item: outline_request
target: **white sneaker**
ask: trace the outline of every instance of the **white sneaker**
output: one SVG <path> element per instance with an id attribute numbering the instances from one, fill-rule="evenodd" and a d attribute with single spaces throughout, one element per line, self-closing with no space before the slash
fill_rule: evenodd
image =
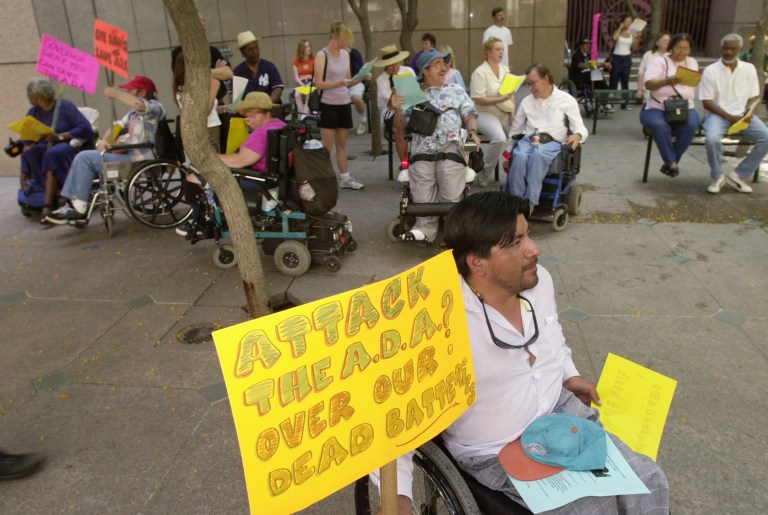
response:
<path id="1" fill-rule="evenodd" d="M 362 123 L 361 122 L 356 132 L 358 136 L 359 135 L 363 135 L 366 133 L 367 129 L 366 124 Z"/>
<path id="2" fill-rule="evenodd" d="M 707 191 L 712 194 L 719 194 L 724 184 L 726 179 L 725 175 L 721 175 L 721 176 L 713 180 L 709 186 L 707 187 Z"/>
<path id="3" fill-rule="evenodd" d="M 488 186 L 489 182 L 488 178 L 486 177 L 485 173 L 481 173 L 476 175 L 475 180 L 476 181 L 478 186 L 482 188 L 486 188 Z"/>
<path id="4" fill-rule="evenodd" d="M 356 181 L 350 176 L 348 178 L 340 180 L 340 188 L 345 189 L 360 190 L 364 188 L 363 184 Z"/>
<path id="5" fill-rule="evenodd" d="M 753 191 L 751 187 L 743 181 L 739 175 L 735 171 L 728 174 L 727 179 L 728 184 L 739 192 L 742 193 L 750 193 Z"/>

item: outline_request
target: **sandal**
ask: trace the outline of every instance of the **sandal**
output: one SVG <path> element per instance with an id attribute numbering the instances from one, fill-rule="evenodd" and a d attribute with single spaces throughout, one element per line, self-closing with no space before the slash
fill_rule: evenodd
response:
<path id="1" fill-rule="evenodd" d="M 671 168 L 667 165 L 665 164 L 661 167 L 660 172 L 663 174 L 668 176 L 672 178 L 677 177 L 679 174 L 679 168 Z"/>

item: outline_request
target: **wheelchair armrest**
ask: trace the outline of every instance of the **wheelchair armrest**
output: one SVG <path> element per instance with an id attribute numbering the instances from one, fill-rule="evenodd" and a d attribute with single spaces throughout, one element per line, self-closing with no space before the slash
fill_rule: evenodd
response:
<path id="1" fill-rule="evenodd" d="M 107 151 L 114 151 L 135 149 L 150 148 L 154 148 L 154 144 L 147 142 L 142 142 L 144 143 L 127 144 L 113 145 L 106 148 Z"/>
<path id="2" fill-rule="evenodd" d="M 252 169 L 238 168 L 230 168 L 231 172 L 235 175 L 244 177 L 262 182 L 266 182 L 267 178 L 263 173 Z"/>

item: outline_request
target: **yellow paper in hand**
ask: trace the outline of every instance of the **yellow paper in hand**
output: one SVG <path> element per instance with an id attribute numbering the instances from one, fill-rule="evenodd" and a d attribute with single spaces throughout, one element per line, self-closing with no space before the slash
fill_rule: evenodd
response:
<path id="1" fill-rule="evenodd" d="M 505 95 L 516 92 L 524 81 L 526 76 L 521 76 L 515 75 L 508 73 L 503 80 L 499 90 L 499 95 Z"/>
<path id="2" fill-rule="evenodd" d="M 683 85 L 692 87 L 696 87 L 701 79 L 703 73 L 702 71 L 694 70 L 682 66 L 678 66 L 675 77 L 681 80 Z"/>
<path id="3" fill-rule="evenodd" d="M 677 383 L 677 381 L 614 354 L 609 353 L 597 386 L 597 390 L 603 405 L 591 405 L 601 412 L 600 419 L 607 431 L 621 438 L 634 451 L 648 456 L 656 460 L 663 430 Z"/>
<path id="4" fill-rule="evenodd" d="M 54 132 L 51 128 L 29 115 L 7 126 L 9 129 L 19 134 L 21 140 L 37 142 L 45 136 Z"/>
<path id="5" fill-rule="evenodd" d="M 245 123 L 245 118 L 233 117 L 230 120 L 229 130 L 227 138 L 227 144 L 226 153 L 230 154 L 237 152 L 240 146 L 245 142 L 248 137 L 248 127 Z"/>
<path id="6" fill-rule="evenodd" d="M 760 102 L 760 97 L 753 102 L 745 115 L 739 120 L 730 126 L 725 135 L 730 135 L 729 136 L 742 131 L 748 128 L 749 124 L 748 120 L 753 114 L 756 108 Z"/>
<path id="7" fill-rule="evenodd" d="M 297 91 L 301 94 L 306 96 L 310 95 L 312 91 L 316 90 L 316 87 L 307 85 L 303 85 L 296 88 L 296 92 Z"/>

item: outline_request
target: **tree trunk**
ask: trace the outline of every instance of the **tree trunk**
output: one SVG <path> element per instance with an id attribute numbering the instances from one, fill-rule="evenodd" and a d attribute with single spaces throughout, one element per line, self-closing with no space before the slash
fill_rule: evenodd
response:
<path id="1" fill-rule="evenodd" d="M 357 17 L 361 27 L 365 48 L 365 61 L 368 62 L 376 57 L 377 53 L 373 43 L 373 35 L 370 23 L 368 5 L 368 0 L 348 0 L 349 5 Z M 369 87 L 370 99 L 370 115 L 372 155 L 377 156 L 382 155 L 381 129 L 380 118 L 377 102 L 377 91 L 375 80 L 371 79 Z"/>
<path id="2" fill-rule="evenodd" d="M 411 56 L 414 55 L 414 50 L 412 44 L 412 36 L 418 24 L 417 14 L 418 8 L 418 0 L 397 0 L 398 7 L 400 11 L 402 22 L 402 27 L 400 35 L 400 47 L 401 49 L 409 52 Z"/>
<path id="3" fill-rule="evenodd" d="M 655 40 L 661 32 L 661 20 L 663 12 L 663 0 L 651 0 L 651 14 L 649 26 L 649 30 L 643 44 L 643 51 L 651 50 Z"/>
<path id="4" fill-rule="evenodd" d="M 191 161 L 215 191 L 226 216 L 240 270 L 249 315 L 254 318 L 270 313 L 259 249 L 256 243 L 254 232 L 242 192 L 231 172 L 218 157 L 209 142 L 207 133 L 208 95 L 210 84 L 210 56 L 207 39 L 202 29 L 193 0 L 165 0 L 165 4 L 175 26 L 184 51 L 185 65 L 185 93 L 182 97 L 181 114 L 182 138 Z"/>

